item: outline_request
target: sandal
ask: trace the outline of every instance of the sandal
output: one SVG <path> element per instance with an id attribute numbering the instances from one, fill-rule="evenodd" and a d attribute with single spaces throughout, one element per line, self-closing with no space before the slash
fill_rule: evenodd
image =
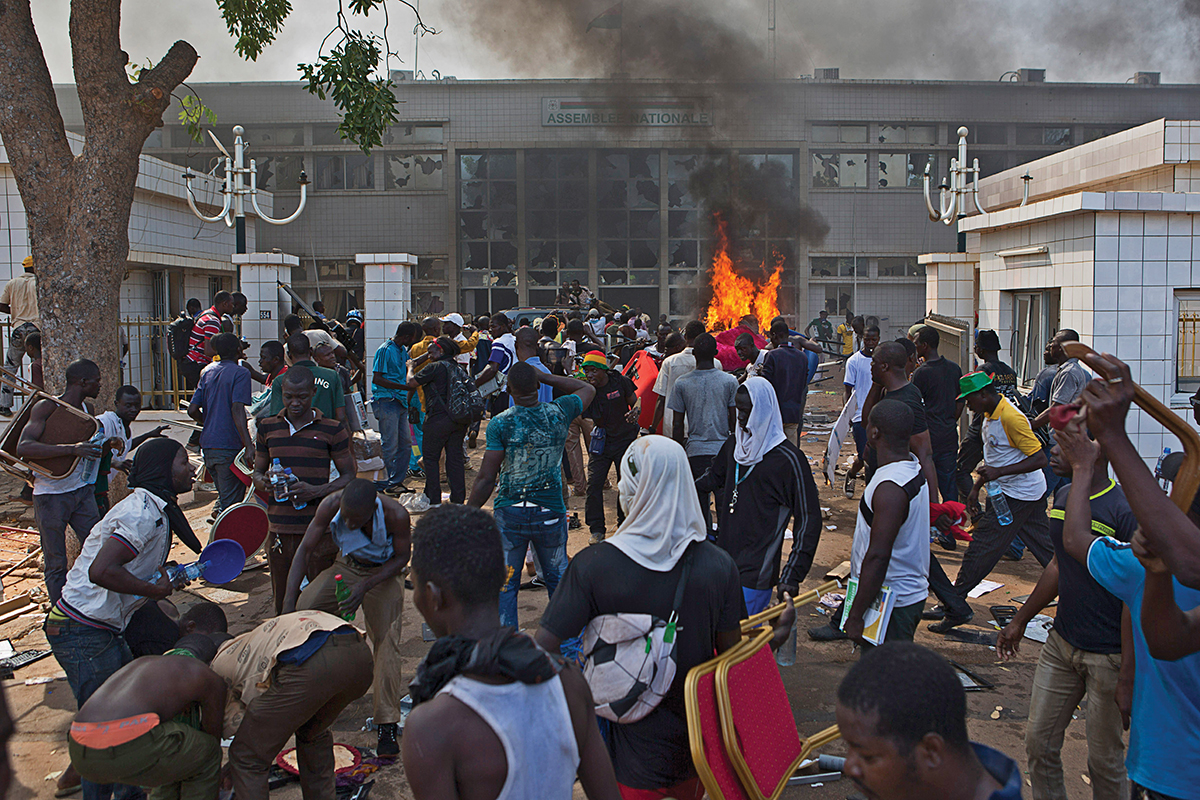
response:
<path id="1" fill-rule="evenodd" d="M 854 491 L 855 477 L 851 475 L 847 475 L 844 484 L 844 493 L 847 499 L 853 499 L 854 495 Z"/>

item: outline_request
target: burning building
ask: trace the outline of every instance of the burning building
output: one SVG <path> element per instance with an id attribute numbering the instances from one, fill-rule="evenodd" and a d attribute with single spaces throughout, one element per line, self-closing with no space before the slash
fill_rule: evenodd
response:
<path id="1" fill-rule="evenodd" d="M 306 213 L 293 225 L 260 229 L 258 247 L 299 256 L 292 285 L 310 300 L 319 292 L 332 314 L 363 305 L 364 283 L 356 253 L 408 252 L 418 256 L 411 293 L 417 313 L 475 312 L 552 304 L 560 284 L 577 278 L 613 306 L 626 304 L 679 320 L 704 314 L 727 321 L 747 309 L 761 320 L 773 313 L 769 301 L 803 325 L 823 307 L 836 317 L 847 309 L 877 316 L 892 337 L 927 313 L 921 253 L 958 250 L 955 229 L 928 221 L 920 186 L 926 163 L 939 178 L 945 174 L 960 124 L 971 129 L 971 157 L 978 157 L 985 175 L 1163 116 L 1188 118 L 1200 99 L 1200 87 L 1044 83 L 1031 78 L 1015 82 L 839 80 L 829 71 L 814 80 L 544 80 L 498 81 L 415 80 L 396 74 L 400 121 L 369 156 L 338 139 L 335 107 L 306 93 L 298 82 L 195 85 L 225 126 L 243 124 L 261 186 L 274 193 L 277 217 L 295 209 L 299 171 L 312 178 Z M 207 171 L 209 164 L 178 125 L 167 124 L 149 139 L 145 153 Z M 74 86 L 59 86 L 59 98 L 67 128 L 82 129 Z M 167 311 L 176 311 L 186 298 L 172 282 Z M 726 220 L 724 248 L 713 221 L 714 210 Z M 745 180 L 754 169 L 770 180 Z M 230 276 L 212 288 L 234 288 Z"/>

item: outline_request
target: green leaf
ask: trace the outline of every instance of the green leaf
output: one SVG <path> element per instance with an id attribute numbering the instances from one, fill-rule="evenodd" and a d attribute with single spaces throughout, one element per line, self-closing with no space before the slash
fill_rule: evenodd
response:
<path id="1" fill-rule="evenodd" d="M 216 125 L 218 117 L 214 110 L 205 106 L 200 99 L 192 95 L 187 95 L 179 100 L 181 108 L 178 116 L 180 123 L 184 125 L 189 136 L 195 143 L 201 143 L 203 139 L 203 124 L 204 120 L 211 126 Z"/>
<path id="2" fill-rule="evenodd" d="M 308 91 L 323 100 L 330 97 L 343 116 L 338 130 L 341 138 L 359 145 L 363 152 L 369 154 L 372 148 L 381 144 L 384 131 L 398 120 L 395 111 L 396 100 L 391 80 L 375 76 L 382 56 L 380 39 L 373 35 L 365 36 L 357 31 L 347 31 L 343 40 L 327 55 L 319 57 L 316 63 L 298 65 Z M 372 3 L 376 0 L 355 0 L 360 3 Z"/>
<path id="3" fill-rule="evenodd" d="M 291 11 L 290 0 L 216 0 L 231 36 L 235 37 L 235 50 L 241 57 L 255 61 L 266 46 L 273 42 Z M 374 3 L 378 0 L 354 0 L 360 2 Z"/>

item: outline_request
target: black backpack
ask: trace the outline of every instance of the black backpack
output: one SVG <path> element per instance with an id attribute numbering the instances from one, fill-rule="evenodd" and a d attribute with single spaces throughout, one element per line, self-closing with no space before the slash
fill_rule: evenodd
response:
<path id="1" fill-rule="evenodd" d="M 486 402 L 476 386 L 474 380 L 460 367 L 455 363 L 441 362 L 446 364 L 448 385 L 446 398 L 443 402 L 452 421 L 459 425 L 468 425 L 482 420 L 486 407 Z"/>
<path id="2" fill-rule="evenodd" d="M 195 322 L 193 317 L 181 316 L 170 323 L 167 329 L 167 342 L 170 355 L 174 360 L 182 360 L 187 357 L 190 347 L 190 340 Z"/>

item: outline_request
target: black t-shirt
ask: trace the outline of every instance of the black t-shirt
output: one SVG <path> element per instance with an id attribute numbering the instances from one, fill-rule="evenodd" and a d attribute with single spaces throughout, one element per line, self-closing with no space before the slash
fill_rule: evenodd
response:
<path id="1" fill-rule="evenodd" d="M 636 394 L 636 386 L 625 376 L 614 370 L 607 370 L 609 381 L 604 387 L 597 387 L 595 399 L 585 412 L 584 416 L 595 421 L 596 425 L 605 429 L 609 438 L 615 439 L 636 437 L 640 427 L 635 423 L 629 423 L 626 418 Z"/>
<path id="2" fill-rule="evenodd" d="M 734 458 L 735 436 L 730 436 L 697 482 L 698 490 L 716 492 L 718 524 L 717 544 L 734 557 L 739 570 L 739 578 L 743 587 L 759 590 L 770 589 L 779 584 L 797 586 L 805 579 L 811 567 L 821 532 L 822 520 L 818 491 L 806 457 L 786 439 L 766 454 L 760 462 L 751 469 L 738 465 Z M 794 535 L 791 552 L 781 574 L 780 565 L 784 533 L 790 522 Z M 732 501 L 736 486 L 737 501 Z"/>
<path id="3" fill-rule="evenodd" d="M 951 360 L 941 357 L 935 361 L 924 363 L 914 371 L 910 382 L 919 390 L 924 403 L 925 414 L 934 454 L 957 452 L 958 443 L 957 430 L 957 397 L 959 393 L 959 381 L 962 376 L 961 368 Z"/>
<path id="4" fill-rule="evenodd" d="M 1059 571 L 1059 599 L 1053 628 L 1072 646 L 1087 652 L 1113 654 L 1121 652 L 1121 627 L 1122 601 L 1103 588 L 1092 576 L 1087 568 L 1065 551 L 1063 544 L 1063 530 L 1067 500 L 1071 488 L 1069 484 L 1056 491 L 1054 506 L 1049 513 L 1051 538 L 1055 549 Z M 1138 523 L 1120 486 L 1111 481 L 1109 488 L 1091 497 L 1092 532 L 1098 536 L 1111 536 L 1121 541 L 1130 541 Z"/>
<path id="5" fill-rule="evenodd" d="M 448 416 L 448 394 L 451 363 L 445 360 L 438 360 L 427 365 L 414 375 L 414 381 L 424 387 L 426 419 Z"/>
<path id="6" fill-rule="evenodd" d="M 670 786 L 696 776 L 689 748 L 683 687 L 689 670 L 715 656 L 717 633 L 737 630 L 746 612 L 736 566 L 728 554 L 709 541 L 690 545 L 692 567 L 679 615 L 675 653 L 678 665 L 675 679 L 659 706 L 638 722 L 609 725 L 609 746 L 618 782 L 635 789 L 652 789 Z M 607 613 L 646 613 L 668 620 L 683 567 L 682 559 L 669 572 L 656 572 L 640 566 L 609 542 L 584 549 L 572 559 L 552 597 L 541 623 L 554 636 L 564 639 L 579 635 L 590 620 Z"/>
<path id="7" fill-rule="evenodd" d="M 911 381 L 899 389 L 885 393 L 882 399 L 893 399 L 905 403 L 912 410 L 914 419 L 911 436 L 919 435 L 929 429 L 924 402 L 920 391 Z M 868 445 L 867 450 L 865 478 L 868 484 L 877 468 L 877 454 L 874 448 Z"/>

